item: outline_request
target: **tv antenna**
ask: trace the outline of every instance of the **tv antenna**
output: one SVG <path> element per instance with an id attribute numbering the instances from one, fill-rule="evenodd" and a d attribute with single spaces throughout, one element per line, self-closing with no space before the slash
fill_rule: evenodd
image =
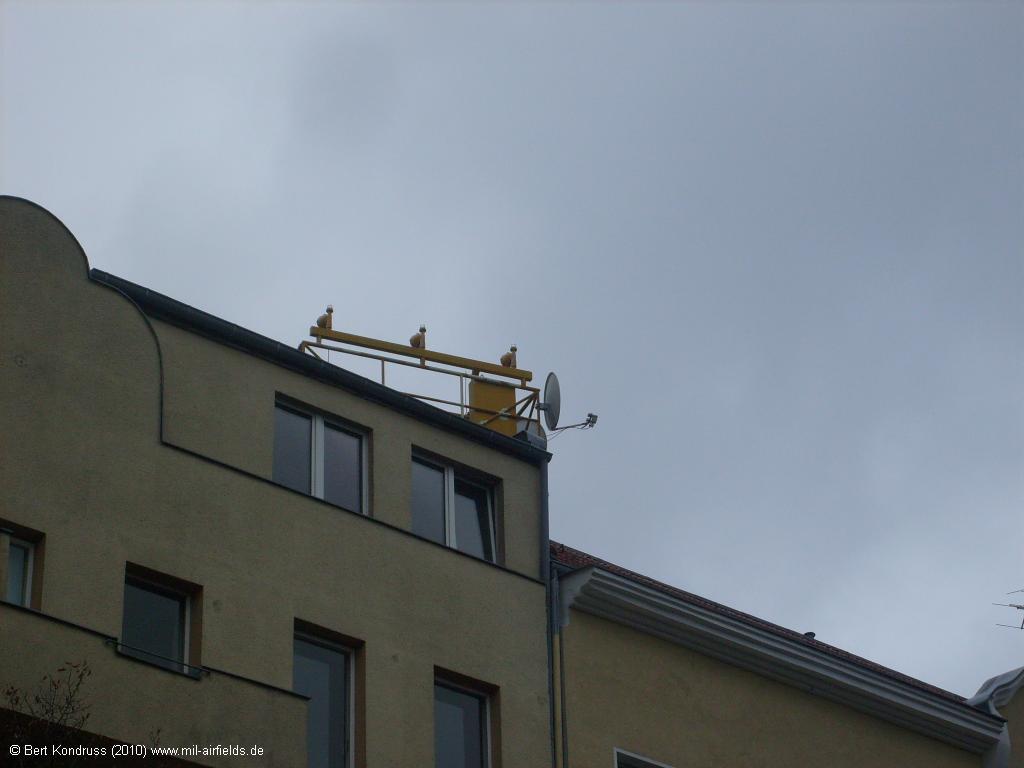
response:
<path id="1" fill-rule="evenodd" d="M 993 603 L 993 605 L 1005 607 L 1010 607 L 1020 611 L 1024 611 L 1024 604 L 1000 603 Z M 1024 619 L 1023 618 L 1020 626 L 1007 624 L 997 623 L 997 626 L 1005 627 L 1020 630 L 1024 630 Z M 1024 591 L 1024 589 L 1020 590 L 1016 590 L 1006 594 L 1016 594 Z"/>

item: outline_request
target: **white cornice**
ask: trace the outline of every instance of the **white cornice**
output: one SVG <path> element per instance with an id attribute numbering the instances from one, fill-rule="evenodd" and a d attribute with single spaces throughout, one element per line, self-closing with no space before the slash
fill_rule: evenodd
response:
<path id="1" fill-rule="evenodd" d="M 562 625 L 568 623 L 570 608 L 590 613 L 697 651 L 857 709 L 896 724 L 975 753 L 983 753 L 997 743 L 1003 722 L 987 713 L 842 658 L 836 657 L 805 643 L 688 602 L 625 577 L 591 566 L 562 577 L 559 584 Z"/>
<path id="2" fill-rule="evenodd" d="M 999 710 L 1009 704 L 1024 685 L 1024 666 L 1004 673 L 986 681 L 968 703 L 995 716 L 1001 716 Z M 1012 748 L 1008 726 L 1004 724 L 999 745 L 988 752 L 982 768 L 1006 768 L 1009 764 Z"/>
<path id="3" fill-rule="evenodd" d="M 984 683 L 974 697 L 968 700 L 968 703 L 980 709 L 982 708 L 994 715 L 998 715 L 998 709 L 1007 705 L 1016 695 L 1024 685 L 1024 666 L 991 678 Z"/>

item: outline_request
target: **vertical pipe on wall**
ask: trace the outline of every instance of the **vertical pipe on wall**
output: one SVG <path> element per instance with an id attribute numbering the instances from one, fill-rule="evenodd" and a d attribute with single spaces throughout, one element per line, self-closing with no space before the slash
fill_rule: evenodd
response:
<path id="1" fill-rule="evenodd" d="M 559 670 L 559 693 L 560 727 L 562 758 L 562 768 L 568 768 L 567 708 L 565 681 L 566 677 L 564 657 L 564 638 L 563 634 L 564 622 L 559 618 L 558 636 Z M 556 590 L 559 585 L 556 579 Z"/>
<path id="2" fill-rule="evenodd" d="M 555 618 L 553 606 L 554 596 L 550 563 L 548 486 L 548 467 L 550 457 L 540 464 L 540 534 L 539 569 L 545 585 L 546 611 L 546 631 L 549 713 L 549 727 L 552 768 L 557 768 L 557 747 L 555 727 L 555 709 L 554 694 L 555 688 L 554 665 L 554 626 Z"/>
<path id="3" fill-rule="evenodd" d="M 0 528 L 0 599 L 6 599 L 8 578 L 7 573 L 10 548 L 10 533 L 7 529 Z"/>

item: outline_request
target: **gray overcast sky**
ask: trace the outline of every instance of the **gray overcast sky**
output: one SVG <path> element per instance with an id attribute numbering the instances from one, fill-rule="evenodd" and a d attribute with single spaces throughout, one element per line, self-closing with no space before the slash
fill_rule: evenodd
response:
<path id="1" fill-rule="evenodd" d="M 1024 634 L 994 626 L 1022 617 L 989 604 L 1024 584 L 1024 3 L 747 3 L 160 4 L 6 3 L 2 6 L 2 191 L 38 201 L 71 227 L 94 265 L 293 345 L 329 301 L 338 327 L 391 340 L 404 340 L 424 321 L 433 348 L 494 360 L 515 341 L 522 367 L 560 373 L 565 418 L 600 413 L 597 430 L 564 434 L 552 443 L 552 537 L 820 639 L 966 695 L 990 675 L 1024 664 Z"/>

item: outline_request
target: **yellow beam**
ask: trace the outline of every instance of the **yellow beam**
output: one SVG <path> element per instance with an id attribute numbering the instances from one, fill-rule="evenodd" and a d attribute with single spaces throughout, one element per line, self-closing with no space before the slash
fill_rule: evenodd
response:
<path id="1" fill-rule="evenodd" d="M 315 326 L 310 328 L 310 335 L 322 339 L 328 339 L 339 342 L 448 365 L 466 368 L 476 372 L 484 372 L 499 376 L 525 381 L 532 381 L 533 375 L 530 371 L 514 368 L 508 368 L 500 365 L 443 353 L 427 349 L 422 349 Z"/>

